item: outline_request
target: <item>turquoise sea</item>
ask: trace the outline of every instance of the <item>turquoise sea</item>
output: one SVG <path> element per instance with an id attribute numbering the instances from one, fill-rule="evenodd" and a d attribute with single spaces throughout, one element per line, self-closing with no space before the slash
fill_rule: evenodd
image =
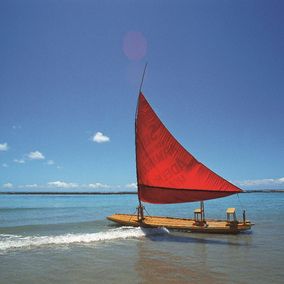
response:
<path id="1" fill-rule="evenodd" d="M 255 223 L 251 233 L 236 235 L 221 235 L 172 232 L 165 229 L 145 229 L 126 227 L 119 227 L 106 220 L 106 216 L 116 213 L 134 213 L 138 201 L 135 195 L 0 195 L 0 283 L 120 283 L 283 283 L 284 275 L 284 193 L 250 193 L 205 202 L 206 216 L 212 218 L 225 218 L 226 207 L 236 207 L 241 218 L 242 209 L 246 209 L 248 218 Z M 182 217 L 192 217 L 194 209 L 199 206 L 198 202 L 174 205 L 145 205 L 149 214 Z"/>

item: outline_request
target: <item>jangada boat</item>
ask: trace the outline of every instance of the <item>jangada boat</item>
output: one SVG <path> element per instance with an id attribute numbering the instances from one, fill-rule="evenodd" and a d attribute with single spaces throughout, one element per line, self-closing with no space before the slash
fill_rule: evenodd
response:
<path id="1" fill-rule="evenodd" d="M 177 141 L 160 120 L 140 90 L 136 112 L 135 127 L 136 164 L 138 195 L 139 205 L 137 208 L 137 214 L 114 214 L 106 218 L 121 225 L 131 226 L 152 227 L 164 227 L 171 229 L 184 230 L 194 232 L 217 233 L 225 233 L 234 234 L 251 229 L 252 223 L 246 219 L 244 210 L 242 221 L 237 221 L 235 208 L 228 208 L 226 212 L 227 216 L 227 220 L 221 220 L 205 219 L 204 208 L 204 201 L 206 200 L 224 197 L 242 192 L 242 190 L 218 175 L 197 160 Z M 158 204 L 164 204 L 190 202 L 200 201 L 200 208 L 194 209 L 194 219 L 154 216 L 145 216 L 143 202 Z"/>

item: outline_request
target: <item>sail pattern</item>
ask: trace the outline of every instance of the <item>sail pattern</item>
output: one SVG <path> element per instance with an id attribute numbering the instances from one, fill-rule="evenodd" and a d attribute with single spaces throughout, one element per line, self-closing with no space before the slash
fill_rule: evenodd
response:
<path id="1" fill-rule="evenodd" d="M 159 204 L 188 202 L 199 201 L 223 197 L 243 191 L 241 189 L 219 176 L 194 158 L 173 136 L 162 123 L 141 92 L 138 99 L 138 106 L 136 116 L 136 160 L 138 189 L 138 193 L 140 201 Z"/>

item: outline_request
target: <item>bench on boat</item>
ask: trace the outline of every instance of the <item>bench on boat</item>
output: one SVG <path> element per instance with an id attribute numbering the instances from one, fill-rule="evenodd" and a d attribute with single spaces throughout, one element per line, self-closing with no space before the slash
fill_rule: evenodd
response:
<path id="1" fill-rule="evenodd" d="M 201 204 L 201 207 L 194 210 L 194 225 L 198 226 L 202 226 L 206 225 L 206 222 L 204 214 L 204 206 L 205 205 Z"/>
<path id="2" fill-rule="evenodd" d="M 238 221 L 236 215 L 236 209 L 234 208 L 228 208 L 226 211 L 227 218 L 227 222 L 226 226 L 235 227 L 237 226 L 239 222 Z"/>
<path id="3" fill-rule="evenodd" d="M 194 225 L 199 226 L 204 226 L 206 223 L 203 204 L 202 203 L 201 207 L 194 210 Z M 236 215 L 236 209 L 234 208 L 227 208 L 226 212 L 227 218 L 227 226 L 233 226 L 239 223 L 238 222 Z"/>
<path id="4" fill-rule="evenodd" d="M 234 208 L 229 208 L 226 210 L 227 218 L 227 222 L 236 221 L 237 221 L 236 214 L 236 209 Z M 232 216 L 232 221 L 231 219 Z"/>

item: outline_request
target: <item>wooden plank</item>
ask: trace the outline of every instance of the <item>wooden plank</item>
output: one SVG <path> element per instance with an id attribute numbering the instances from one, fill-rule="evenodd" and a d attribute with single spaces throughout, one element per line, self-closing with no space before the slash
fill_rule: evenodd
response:
<path id="1" fill-rule="evenodd" d="M 138 221 L 137 215 L 127 214 L 114 214 L 106 218 L 121 225 L 131 226 L 154 227 L 164 227 L 170 229 L 186 230 L 193 232 L 218 233 L 225 233 L 234 234 L 251 229 L 251 224 L 248 220 L 246 223 L 240 222 L 231 222 L 229 223 L 225 220 L 206 220 L 206 224 L 200 225 L 196 224 L 195 220 L 191 219 L 181 218 L 176 218 L 157 216 L 146 216 L 142 223 Z"/>

